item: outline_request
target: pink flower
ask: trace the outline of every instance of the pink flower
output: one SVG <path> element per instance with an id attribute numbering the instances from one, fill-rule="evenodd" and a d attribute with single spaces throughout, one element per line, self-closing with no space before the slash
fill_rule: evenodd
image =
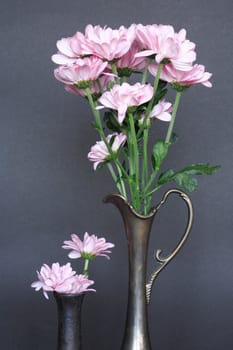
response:
<path id="1" fill-rule="evenodd" d="M 88 291 L 97 291 L 94 289 L 89 289 L 89 285 L 90 286 L 94 284 L 94 281 L 88 279 L 87 276 L 81 274 L 79 275 L 75 275 L 73 279 L 73 282 L 71 292 L 70 290 L 69 294 L 80 294 L 84 293 Z"/>
<path id="2" fill-rule="evenodd" d="M 195 44 L 186 39 L 186 30 L 182 29 L 177 33 L 175 33 L 174 28 L 169 25 L 149 25 L 145 26 L 140 24 L 137 27 L 136 36 L 143 46 L 145 50 L 137 54 L 136 53 L 136 57 L 148 56 L 155 55 L 155 59 L 157 63 L 161 63 L 164 59 L 168 59 L 172 63 L 175 68 L 186 71 L 189 70 L 192 64 L 196 58 L 195 48 Z"/>
<path id="3" fill-rule="evenodd" d="M 91 147 L 91 149 L 89 153 L 88 154 L 88 159 L 93 162 L 94 162 L 93 166 L 95 171 L 96 170 L 99 164 L 109 160 L 111 159 L 111 156 L 109 150 L 106 145 L 104 141 L 97 141 L 95 145 Z M 106 138 L 109 145 L 111 141 L 112 142 L 111 146 L 111 149 L 113 153 L 114 153 L 118 152 L 119 148 L 125 143 L 126 139 L 126 135 L 122 133 L 119 134 L 116 133 L 109 135 Z M 113 137 L 114 138 L 113 143 L 112 141 Z"/>
<path id="4" fill-rule="evenodd" d="M 63 38 L 57 41 L 57 46 L 58 52 L 51 57 L 52 61 L 57 64 L 62 65 L 67 65 L 75 63 L 77 59 L 81 57 L 86 55 L 90 55 L 91 53 L 87 46 L 87 41 L 83 33 L 79 32 L 77 32 L 71 37 Z"/>
<path id="5" fill-rule="evenodd" d="M 136 53 L 137 53 L 140 51 L 141 47 L 137 41 L 135 40 L 132 45 L 129 51 L 116 62 L 116 64 L 117 68 L 121 68 L 122 69 L 126 68 L 134 70 L 142 70 L 145 68 L 146 64 L 146 58 L 144 57 L 135 57 Z"/>
<path id="6" fill-rule="evenodd" d="M 37 291 L 43 289 L 44 296 L 48 299 L 48 295 L 47 292 L 51 291 L 55 291 L 59 293 L 70 294 L 77 294 L 88 291 L 93 289 L 86 289 L 95 282 L 89 280 L 84 276 L 80 275 L 76 275 L 76 272 L 72 270 L 70 263 L 65 264 L 67 265 L 60 266 L 59 263 L 53 263 L 51 268 L 46 264 L 42 265 L 40 272 L 37 271 L 38 281 L 33 282 L 31 285 Z"/>
<path id="7" fill-rule="evenodd" d="M 85 37 L 87 41 L 87 45 L 92 54 L 101 58 L 108 61 L 113 61 L 113 60 L 122 56 L 128 52 L 135 37 L 135 29 L 133 25 L 128 29 L 122 26 L 118 29 L 112 29 L 108 27 L 93 26 L 89 24 L 86 26 L 85 33 Z"/>
<path id="8" fill-rule="evenodd" d="M 90 236 L 87 232 L 84 234 L 84 238 L 82 242 L 79 237 L 75 234 L 71 234 L 71 239 L 73 240 L 65 241 L 64 240 L 64 244 L 62 247 L 65 249 L 71 249 L 71 251 L 68 256 L 73 259 L 83 257 L 87 259 L 89 259 L 93 258 L 97 256 L 104 256 L 109 259 L 108 255 L 106 255 L 112 252 L 109 249 L 114 247 L 114 244 L 106 242 L 105 238 L 99 238 L 93 234 L 91 235 Z"/>
<path id="9" fill-rule="evenodd" d="M 171 119 L 172 105 L 170 102 L 166 102 L 164 98 L 163 100 L 160 100 L 157 105 L 154 106 L 147 119 L 147 123 L 149 123 L 149 120 L 158 119 L 160 120 L 169 122 Z M 144 114 L 140 120 L 139 119 L 139 124 L 142 124 L 144 120 L 145 116 Z"/>
<path id="10" fill-rule="evenodd" d="M 68 85 L 80 84 L 84 82 L 88 82 L 96 80 L 102 73 L 106 67 L 108 63 L 103 61 L 96 57 L 84 57 L 86 58 L 76 60 L 75 64 L 70 65 L 66 66 L 61 66 L 55 69 L 54 72 L 55 77 L 60 81 Z"/>
<path id="11" fill-rule="evenodd" d="M 163 99 L 159 101 L 157 105 L 154 106 L 151 112 L 148 117 L 148 118 L 152 119 L 156 118 L 160 120 L 169 122 L 171 119 L 172 105 L 170 102 L 166 102 L 165 99 Z"/>
<path id="12" fill-rule="evenodd" d="M 205 66 L 196 64 L 188 71 L 181 71 L 176 69 L 170 64 L 163 66 L 163 69 L 160 78 L 165 81 L 172 84 L 177 84 L 181 86 L 188 86 L 186 87 L 200 83 L 205 86 L 208 87 L 212 87 L 212 85 L 209 81 L 210 77 L 211 79 L 212 74 L 208 72 L 205 72 Z M 153 76 L 157 74 L 157 66 L 155 65 L 151 65 L 149 66 L 149 70 Z"/>
<path id="13" fill-rule="evenodd" d="M 80 57 L 93 54 L 92 53 L 92 52 L 89 48 L 89 43 L 87 38 L 86 35 L 80 32 L 76 32 L 72 38 L 70 45 L 73 51 L 77 57 Z"/>
<path id="14" fill-rule="evenodd" d="M 73 51 L 71 47 L 71 44 L 72 38 L 70 37 L 66 38 L 63 38 L 57 41 L 57 46 L 58 50 L 57 54 L 52 55 L 52 57 L 51 58 L 54 63 L 59 64 L 65 65 L 75 63 L 78 57 L 77 56 Z"/>
<path id="15" fill-rule="evenodd" d="M 133 85 L 129 85 L 128 83 L 124 83 L 121 85 L 116 85 L 109 91 L 107 91 L 100 97 L 99 102 L 105 107 L 119 111 L 118 112 L 118 121 L 121 125 L 125 118 L 128 107 L 138 106 L 147 102 L 152 98 L 153 94 L 153 87 L 149 84 L 145 84 L 137 83 Z"/>
<path id="16" fill-rule="evenodd" d="M 85 89 L 80 89 L 74 85 L 65 85 L 65 90 L 67 91 L 83 97 L 87 96 L 86 95 L 86 93 Z M 114 81 L 114 76 L 105 75 L 105 74 L 98 78 L 101 85 L 104 91 L 107 87 L 107 86 L 110 81 Z M 99 85 L 97 82 L 98 81 L 93 81 L 91 86 L 90 89 L 92 94 L 96 94 L 101 95 L 101 93 Z"/>

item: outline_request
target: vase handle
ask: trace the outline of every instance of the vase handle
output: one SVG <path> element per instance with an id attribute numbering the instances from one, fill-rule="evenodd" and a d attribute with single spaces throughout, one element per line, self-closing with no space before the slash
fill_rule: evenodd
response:
<path id="1" fill-rule="evenodd" d="M 171 189 L 166 192 L 158 206 L 155 209 L 156 213 L 160 208 L 166 201 L 170 194 L 176 193 L 177 194 L 184 200 L 188 208 L 188 219 L 184 234 L 183 234 L 181 239 L 175 248 L 169 256 L 163 257 L 161 256 L 162 250 L 160 249 L 155 252 L 155 258 L 159 264 L 159 267 L 152 273 L 149 281 L 146 285 L 146 294 L 147 302 L 149 305 L 151 294 L 152 288 L 155 280 L 159 274 L 177 254 L 181 249 L 186 241 L 189 235 L 192 226 L 193 220 L 193 207 L 190 199 L 188 195 L 180 190 L 176 189 Z"/>

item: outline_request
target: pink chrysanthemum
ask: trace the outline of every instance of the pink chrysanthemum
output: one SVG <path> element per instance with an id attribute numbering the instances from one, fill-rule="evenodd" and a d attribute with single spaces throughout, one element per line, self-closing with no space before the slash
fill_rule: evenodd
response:
<path id="1" fill-rule="evenodd" d="M 102 59 L 109 61 L 109 62 L 121 57 L 128 52 L 134 40 L 135 36 L 135 28 L 133 25 L 126 29 L 123 25 L 118 29 L 113 29 L 109 27 L 102 28 L 100 25 L 95 26 L 89 25 L 86 26 L 85 32 L 85 36 L 87 43 L 88 48 L 92 54 Z"/>
<path id="2" fill-rule="evenodd" d="M 141 51 L 141 47 L 138 42 L 138 41 L 135 40 L 132 45 L 129 51 L 119 59 L 116 63 L 117 68 L 124 69 L 139 70 L 143 70 L 145 67 L 147 62 L 145 57 L 135 57 L 136 54 Z"/>
<path id="3" fill-rule="evenodd" d="M 81 293 L 92 290 L 87 288 L 95 282 L 87 279 L 85 276 L 81 277 L 77 276 L 75 271 L 72 270 L 70 263 L 62 266 L 58 263 L 53 263 L 50 268 L 46 263 L 41 267 L 40 271 L 41 272 L 37 271 L 38 281 L 33 282 L 31 285 L 36 291 L 43 290 L 44 297 L 48 299 L 48 293 L 46 292 L 54 291 L 58 293 L 71 294 L 76 294 Z"/>
<path id="4" fill-rule="evenodd" d="M 171 120 L 172 104 L 169 102 L 165 101 L 165 99 L 162 99 L 154 106 L 148 117 L 147 121 L 155 119 L 155 118 L 160 120 L 163 121 L 169 122 Z M 142 124 L 144 120 L 145 116 L 144 114 L 140 120 L 140 124 Z"/>
<path id="5" fill-rule="evenodd" d="M 190 41 L 186 39 L 186 30 L 182 29 L 177 33 L 175 33 L 174 28 L 170 25 L 145 25 L 140 24 L 137 25 L 136 36 L 140 43 L 144 46 L 144 50 L 136 55 L 137 57 L 144 56 L 148 56 L 155 55 L 155 59 L 157 63 L 161 62 L 165 59 L 170 61 L 175 68 L 185 71 L 190 70 L 192 63 L 196 60 L 195 44 Z"/>
<path id="6" fill-rule="evenodd" d="M 93 162 L 94 171 L 95 170 L 96 170 L 99 164 L 104 162 L 107 161 L 110 156 L 110 154 L 109 150 L 104 141 L 97 141 L 95 145 L 92 146 L 90 151 L 88 154 L 88 159 Z M 113 153 L 117 152 L 121 146 L 125 143 L 126 139 L 127 138 L 125 134 L 121 133 L 119 134 L 116 133 L 109 135 L 105 138 L 109 144 L 113 138 L 113 141 L 110 147 Z"/>
<path id="7" fill-rule="evenodd" d="M 96 81 L 105 69 L 108 63 L 104 62 L 100 59 L 96 57 L 84 57 L 86 58 L 76 60 L 75 64 L 64 66 L 60 66 L 54 70 L 55 78 L 64 83 L 68 85 L 72 85 L 76 84 L 77 85 L 84 82 Z"/>
<path id="8" fill-rule="evenodd" d="M 71 258 L 74 259 L 82 257 L 87 258 L 93 258 L 97 256 L 106 256 L 104 257 L 109 258 L 108 254 L 112 252 L 108 249 L 114 248 L 114 244 L 106 242 L 105 238 L 99 238 L 93 234 L 91 235 L 90 235 L 86 232 L 84 236 L 83 242 L 75 233 L 71 234 L 71 240 L 65 241 L 64 240 L 64 244 L 62 247 L 65 249 L 71 249 L 71 252 L 67 255 Z"/>
<path id="9" fill-rule="evenodd" d="M 209 81 L 210 77 L 211 79 L 212 74 L 208 72 L 205 72 L 205 66 L 196 64 L 188 71 L 181 71 L 176 69 L 170 64 L 164 66 L 161 73 L 160 78 L 165 81 L 172 84 L 177 84 L 181 86 L 187 86 L 187 87 L 200 83 L 205 86 L 208 87 L 212 87 L 211 81 L 210 83 Z M 151 74 L 155 76 L 157 73 L 157 65 L 150 65 L 148 70 L 152 73 Z"/>
<path id="10" fill-rule="evenodd" d="M 57 46 L 58 52 L 51 57 L 52 61 L 57 64 L 62 65 L 67 65 L 75 63 L 77 59 L 86 55 L 90 55 L 91 53 L 87 46 L 87 41 L 84 34 L 80 32 L 76 32 L 72 37 L 63 38 L 57 41 Z"/>
<path id="11" fill-rule="evenodd" d="M 107 91 L 99 98 L 99 102 L 105 107 L 118 111 L 118 121 L 121 125 L 125 118 L 128 107 L 138 106 L 147 102 L 152 98 L 153 94 L 153 87 L 149 84 L 144 84 L 138 83 L 131 85 L 127 83 L 123 83 L 122 85 L 116 85 L 109 91 Z M 100 105 L 98 108 L 102 108 Z"/>
<path id="12" fill-rule="evenodd" d="M 106 75 L 104 74 L 97 79 L 100 81 L 93 81 L 90 87 L 91 94 L 96 94 L 99 96 L 101 95 L 101 91 L 100 88 L 104 89 L 103 90 L 107 89 L 107 86 L 109 82 L 114 81 L 114 76 Z M 84 97 L 86 96 L 86 92 L 85 89 L 81 89 L 77 87 L 74 85 L 65 85 L 65 90 L 68 92 Z"/>

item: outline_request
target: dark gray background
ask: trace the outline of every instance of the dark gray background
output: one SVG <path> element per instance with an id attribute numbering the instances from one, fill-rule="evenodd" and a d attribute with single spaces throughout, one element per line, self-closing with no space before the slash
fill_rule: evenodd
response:
<path id="1" fill-rule="evenodd" d="M 102 197 L 114 190 L 110 176 L 104 171 L 95 174 L 86 158 L 87 152 L 98 137 L 90 125 L 92 118 L 87 103 L 82 99 L 65 92 L 62 85 L 53 78 L 53 67 L 49 57 L 55 52 L 55 40 L 83 30 L 87 23 L 106 25 L 116 27 L 133 23 L 156 23 L 173 24 L 177 31 L 184 26 L 188 31 L 188 38 L 197 43 L 198 62 L 206 65 L 207 70 L 214 73 L 212 90 L 198 85 L 185 94 L 179 111 L 175 130 L 180 136 L 179 142 L 170 153 L 168 162 L 177 169 L 194 162 L 208 162 L 222 165 L 222 170 L 211 177 L 200 178 L 199 190 L 191 195 L 195 210 L 195 221 L 191 236 L 184 249 L 171 265 L 162 273 L 154 288 L 150 310 L 150 329 L 153 349 L 174 350 L 208 350 L 233 349 L 233 275 L 232 188 L 232 77 L 233 37 L 232 32 L 233 4 L 231 0 L 212 1 L 208 0 L 163 0 L 73 1 L 50 0 L 46 1 L 9 0 L 1 3 L 0 8 L 1 77 L 0 94 L 1 117 L 0 130 L 0 276 L 1 285 L 0 304 L 0 316 L 1 350 L 51 350 L 56 348 L 56 308 L 52 295 L 49 302 L 30 288 L 31 282 L 36 279 L 35 271 L 45 262 L 49 264 L 55 261 L 67 262 L 66 253 L 60 247 L 64 239 L 68 239 L 70 232 L 82 233 L 88 231 L 105 237 L 116 244 L 110 263 L 99 257 L 91 268 L 91 275 L 96 281 L 97 293 L 88 295 L 85 300 L 83 313 L 85 349 L 119 350 L 124 326 L 127 286 L 127 273 L 126 242 L 119 213 L 113 206 L 102 204 Z M 172 249 L 184 227 L 185 208 L 173 198 L 155 222 L 148 269 L 153 270 L 153 247 Z M 154 204 L 158 203 L 165 189 L 155 195 Z"/>

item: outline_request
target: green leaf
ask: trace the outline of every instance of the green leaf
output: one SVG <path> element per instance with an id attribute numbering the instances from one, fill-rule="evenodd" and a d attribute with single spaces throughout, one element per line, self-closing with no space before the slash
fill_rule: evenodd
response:
<path id="1" fill-rule="evenodd" d="M 198 185 L 198 183 L 196 179 L 186 173 L 176 173 L 173 177 L 173 181 L 174 179 L 176 183 L 184 189 L 190 192 L 191 192 L 197 189 Z"/>
<path id="2" fill-rule="evenodd" d="M 178 139 L 178 135 L 177 134 L 173 132 L 170 139 L 170 144 L 175 144 L 176 143 Z"/>
<path id="3" fill-rule="evenodd" d="M 162 140 L 158 140 L 153 147 L 152 160 L 152 164 L 154 169 L 158 171 L 160 168 L 163 161 L 166 157 L 168 152 L 169 145 Z"/>
<path id="4" fill-rule="evenodd" d="M 222 166 L 218 165 L 212 166 L 208 164 L 198 163 L 200 164 L 193 164 L 189 166 L 182 169 L 179 173 L 185 173 L 189 175 L 204 175 L 202 174 L 210 175 L 214 172 L 218 170 Z"/>
<path id="5" fill-rule="evenodd" d="M 109 81 L 107 85 L 107 90 L 111 90 L 115 84 L 113 81 Z"/>
<path id="6" fill-rule="evenodd" d="M 153 105 L 154 107 L 157 103 L 158 105 L 158 102 L 164 98 L 167 93 L 167 89 L 164 89 L 160 91 L 157 91 L 155 97 L 153 101 Z"/>
<path id="7" fill-rule="evenodd" d="M 93 128 L 99 132 L 100 130 L 100 128 L 97 123 L 93 122 L 92 125 Z"/>
<path id="8" fill-rule="evenodd" d="M 115 132 L 121 132 L 121 128 L 115 116 L 112 112 L 108 111 L 104 113 L 104 121 L 107 127 L 111 130 Z"/>
<path id="9" fill-rule="evenodd" d="M 121 182 L 123 178 L 123 177 L 118 175 L 116 181 L 116 185 L 121 184 Z"/>
<path id="10" fill-rule="evenodd" d="M 153 106 L 157 104 L 160 100 L 164 98 L 167 93 L 167 91 L 166 87 L 167 83 L 161 80 L 159 80 L 158 88 L 157 89 L 155 97 L 154 95 Z"/>
<path id="11" fill-rule="evenodd" d="M 114 133 L 111 137 L 110 141 L 108 142 L 110 147 L 111 149 L 113 144 L 113 143 L 115 139 L 115 137 Z"/>
<path id="12" fill-rule="evenodd" d="M 128 180 L 129 185 L 134 184 L 135 184 L 135 174 L 131 174 L 133 175 L 129 176 L 127 180 Z"/>
<path id="13" fill-rule="evenodd" d="M 167 82 L 160 79 L 159 81 L 158 88 L 159 90 L 163 90 L 167 85 Z"/>
<path id="14" fill-rule="evenodd" d="M 158 180 L 157 184 L 161 186 L 162 185 L 173 180 L 174 171 L 171 169 L 166 170 L 165 172 L 161 173 L 158 179 Z"/>
<path id="15" fill-rule="evenodd" d="M 205 175 L 203 174 L 210 175 L 221 167 L 219 165 L 213 166 L 208 165 L 210 164 L 193 164 L 193 165 L 186 167 L 181 170 L 177 172 L 175 172 L 171 169 L 169 169 L 159 175 L 158 182 L 157 181 L 156 187 L 161 186 L 169 182 L 174 181 L 181 187 L 185 190 L 191 192 L 197 189 L 198 185 L 198 183 L 197 179 L 192 176 L 195 175 Z"/>

